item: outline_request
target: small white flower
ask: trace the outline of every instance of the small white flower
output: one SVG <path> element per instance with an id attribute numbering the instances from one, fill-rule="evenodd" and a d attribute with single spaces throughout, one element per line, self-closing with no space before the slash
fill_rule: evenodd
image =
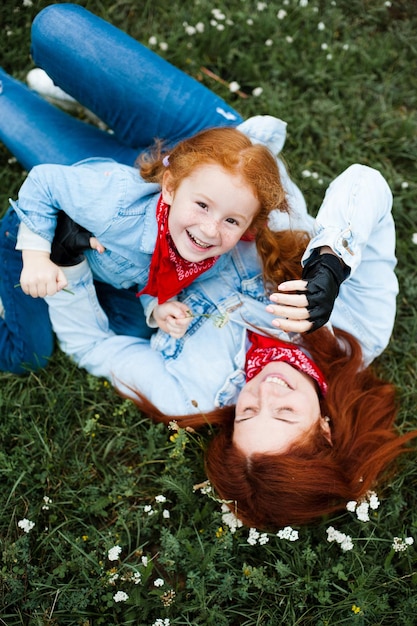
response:
<path id="1" fill-rule="evenodd" d="M 285 539 L 290 541 L 294 541 L 298 540 L 299 536 L 299 534 L 297 530 L 293 530 L 291 526 L 287 526 L 279 531 L 278 530 L 277 536 L 282 539 Z"/>
<path id="2" fill-rule="evenodd" d="M 328 48 L 328 44 L 326 43 L 322 43 L 321 45 L 321 49 L 323 50 L 327 50 Z"/>
<path id="3" fill-rule="evenodd" d="M 119 574 L 117 573 L 115 573 L 111 575 L 108 580 L 109 584 L 114 585 L 117 580 L 119 579 Z"/>
<path id="4" fill-rule="evenodd" d="M 248 18 L 246 21 L 246 22 L 249 26 L 253 25 L 254 22 L 252 18 Z"/>
<path id="5" fill-rule="evenodd" d="M 263 92 L 263 88 L 261 87 L 257 87 L 252 90 L 252 95 L 255 97 L 259 97 Z"/>
<path id="6" fill-rule="evenodd" d="M 325 30 L 325 24 L 323 22 L 319 22 L 317 27 L 319 31 L 321 31 Z"/>
<path id="7" fill-rule="evenodd" d="M 160 42 L 159 47 L 162 51 L 166 51 L 168 48 L 168 43 L 164 42 Z"/>
<path id="8" fill-rule="evenodd" d="M 390 0 L 386 0 L 384 3 L 384 6 L 388 8 L 390 8 L 392 6 L 392 2 Z"/>
<path id="9" fill-rule="evenodd" d="M 160 587 L 164 585 L 164 580 L 161 578 L 157 578 L 156 580 L 155 578 L 154 585 L 156 587 Z"/>
<path id="10" fill-rule="evenodd" d="M 166 498 L 165 496 L 161 494 L 162 495 L 158 495 L 155 497 L 155 501 L 159 503 L 163 503 L 166 502 Z"/>
<path id="11" fill-rule="evenodd" d="M 283 20 L 287 15 L 287 11 L 283 9 L 280 9 L 277 14 L 277 18 L 280 20 Z"/>
<path id="12" fill-rule="evenodd" d="M 195 26 L 196 31 L 200 33 L 203 33 L 205 29 L 205 26 L 203 22 L 198 22 Z"/>
<path id="13" fill-rule="evenodd" d="M 123 591 L 118 591 L 113 597 L 114 601 L 117 602 L 123 602 L 127 601 L 129 597 L 128 594 Z"/>
<path id="14" fill-rule="evenodd" d="M 214 27 L 217 26 L 218 22 L 216 20 L 212 19 L 211 21 L 210 19 L 210 25 Z"/>
<path id="15" fill-rule="evenodd" d="M 26 518 L 22 518 L 24 519 L 18 521 L 18 527 L 22 529 L 25 533 L 29 533 L 33 528 L 35 525 L 35 523 L 31 521 Z"/>
<path id="16" fill-rule="evenodd" d="M 226 17 L 224 13 L 218 9 L 217 8 L 213 8 L 211 12 L 215 18 L 215 19 L 220 20 L 224 20 Z"/>
<path id="17" fill-rule="evenodd" d="M 307 169 L 306 169 L 302 171 L 301 174 L 304 178 L 308 178 L 311 177 L 311 172 Z"/>
<path id="18" fill-rule="evenodd" d="M 164 509 L 162 513 L 163 518 L 165 519 L 169 519 L 170 517 L 170 511 L 168 509 Z"/>
<path id="19" fill-rule="evenodd" d="M 42 510 L 49 510 L 49 504 L 53 503 L 52 502 L 52 501 L 48 496 L 44 496 L 43 499 L 44 503 L 42 506 Z"/>
<path id="20" fill-rule="evenodd" d="M 243 524 L 241 520 L 235 516 L 233 512 L 230 510 L 226 504 L 222 504 L 221 508 L 222 512 L 222 522 L 229 528 L 231 533 L 233 534 L 236 532 L 237 528 L 242 527 Z"/>
<path id="21" fill-rule="evenodd" d="M 367 495 L 369 503 L 369 505 L 372 510 L 376 510 L 379 506 L 380 502 L 377 495 L 374 491 L 369 491 Z"/>
<path id="22" fill-rule="evenodd" d="M 267 39 L 265 42 L 265 46 L 270 47 L 273 45 L 273 40 L 271 39 Z"/>
<path id="23" fill-rule="evenodd" d="M 327 538 L 328 542 L 336 541 L 341 547 L 342 551 L 347 551 L 353 549 L 353 542 L 350 536 L 335 529 L 334 527 L 330 526 L 327 530 Z"/>
<path id="24" fill-rule="evenodd" d="M 364 501 L 357 506 L 356 511 L 357 518 L 361 521 L 366 522 L 368 522 L 370 518 L 369 517 L 369 503 Z"/>
<path id="25" fill-rule="evenodd" d="M 32 7 L 33 5 L 33 1 L 31 0 L 23 0 L 22 4 L 23 4 L 24 7 Z"/>
<path id="26" fill-rule="evenodd" d="M 345 43 L 344 45 L 343 43 L 342 49 L 346 51 L 349 49 L 349 44 Z"/>
<path id="27" fill-rule="evenodd" d="M 353 542 L 350 536 L 348 535 L 346 535 L 344 539 L 340 542 L 341 548 L 344 551 L 349 551 L 353 549 Z"/>
<path id="28" fill-rule="evenodd" d="M 256 545 L 257 542 L 260 536 L 260 533 L 255 529 L 257 528 L 250 528 L 249 531 L 249 535 L 247 539 L 247 542 L 251 545 Z"/>
<path id="29" fill-rule="evenodd" d="M 141 582 L 141 576 L 140 572 L 136 571 L 132 574 L 131 580 L 134 582 L 135 586 Z"/>
<path id="30" fill-rule="evenodd" d="M 412 241 L 414 245 L 415 243 L 417 246 L 417 233 L 413 233 L 412 237 Z"/>
<path id="31" fill-rule="evenodd" d="M 122 551 L 122 549 L 119 545 L 115 545 L 115 546 L 109 549 L 108 552 L 108 560 L 113 561 L 114 561 L 118 560 L 119 556 Z"/>
<path id="32" fill-rule="evenodd" d="M 261 533 L 259 537 L 259 545 L 263 545 L 269 542 L 269 538 L 267 534 L 268 533 Z"/>
<path id="33" fill-rule="evenodd" d="M 240 87 L 239 83 L 235 81 L 232 81 L 229 85 L 229 90 L 233 93 L 239 91 Z"/>
<path id="34" fill-rule="evenodd" d="M 155 512 L 152 508 L 152 506 L 150 505 L 145 505 L 144 508 L 144 512 L 148 514 L 150 516 L 154 514 Z"/>
<path id="35" fill-rule="evenodd" d="M 144 567 L 146 567 L 148 563 L 148 557 L 146 556 L 142 556 L 141 559 L 141 561 Z"/>
<path id="36" fill-rule="evenodd" d="M 300 0 L 299 5 L 300 7 L 304 7 L 308 6 L 308 0 Z"/>
<path id="37" fill-rule="evenodd" d="M 403 181 L 401 184 L 401 188 L 403 189 L 407 189 L 409 187 L 409 183 L 407 181 Z"/>
<path id="38" fill-rule="evenodd" d="M 225 25 L 223 24 L 217 24 L 216 29 L 219 31 L 224 31 L 225 29 Z"/>
<path id="39" fill-rule="evenodd" d="M 158 618 L 152 625 L 153 626 L 170 626 L 170 622 L 169 618 L 165 618 L 165 619 Z"/>
<path id="40" fill-rule="evenodd" d="M 285 39 L 287 43 L 293 43 L 294 40 L 292 36 L 286 36 Z"/>
<path id="41" fill-rule="evenodd" d="M 346 505 L 346 509 L 350 512 L 355 512 L 357 504 L 357 502 L 353 500 L 351 501 L 349 501 Z"/>
<path id="42" fill-rule="evenodd" d="M 413 545 L 414 541 L 415 540 L 411 537 L 407 537 L 403 539 L 399 537 L 395 537 L 393 538 L 392 549 L 396 552 L 402 552 L 406 550 L 409 545 Z"/>
<path id="43" fill-rule="evenodd" d="M 153 46 L 157 44 L 157 40 L 156 36 L 153 36 L 149 37 L 148 41 L 149 45 Z"/>
<path id="44" fill-rule="evenodd" d="M 265 2 L 258 2 L 257 5 L 257 10 L 260 12 L 266 9 L 267 7 L 267 3 Z"/>
<path id="45" fill-rule="evenodd" d="M 196 30 L 194 26 L 188 25 L 185 27 L 185 31 L 187 35 L 191 36 L 195 34 L 196 32 Z"/>

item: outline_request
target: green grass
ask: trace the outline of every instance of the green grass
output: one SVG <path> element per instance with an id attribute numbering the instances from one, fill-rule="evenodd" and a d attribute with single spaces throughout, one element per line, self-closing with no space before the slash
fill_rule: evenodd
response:
<path id="1" fill-rule="evenodd" d="M 48 369 L 26 378 L 0 374 L 1 563 L 0 576 L 0 625 L 150 626 L 167 619 L 170 625 L 262 626 L 413 625 L 417 622 L 417 573 L 415 544 L 402 552 L 392 550 L 393 537 L 417 537 L 417 480 L 415 452 L 400 460 L 396 477 L 377 492 L 382 503 L 366 523 L 347 512 L 300 531 L 296 542 L 269 535 L 267 544 L 249 545 L 246 527 L 232 533 L 222 519 L 221 504 L 192 486 L 205 480 L 201 454 L 211 433 L 174 433 L 150 422 L 106 384 L 79 370 L 58 349 Z M 228 100 L 246 117 L 264 112 L 288 121 L 288 137 L 284 154 L 294 179 L 300 185 L 313 212 L 317 210 L 328 182 L 352 162 L 362 162 L 380 169 L 394 192 L 394 216 L 397 224 L 400 291 L 397 320 L 391 344 L 376 364 L 380 373 L 397 383 L 401 407 L 397 426 L 402 432 L 416 427 L 417 248 L 411 237 L 417 230 L 417 14 L 413 0 L 393 1 L 390 8 L 381 0 L 310 0 L 305 8 L 298 1 L 268 2 L 262 12 L 252 0 L 221 0 L 215 6 L 205 0 L 119 0 L 81 3 L 145 43 L 156 36 L 154 49 Z M 46 2 L 33 2 L 32 7 L 6 0 L 0 8 L 2 66 L 21 80 L 32 66 L 29 54 L 30 22 Z M 25 174 L 2 146 L 0 150 L 0 212 L 6 211 L 9 196 L 14 198 Z M 330 525 L 352 537 L 354 549 L 344 552 L 336 542 L 328 542 L 326 530 Z M 248 98 L 230 92 L 227 86 L 208 77 L 200 68 L 206 67 L 227 82 L 237 81 Z M 224 11 L 224 31 L 211 24 L 213 7 Z M 204 23 L 204 32 L 188 36 L 182 23 Z M 108 561 L 108 550 L 117 544 L 123 549 L 118 560 Z M 36 524 L 28 534 L 17 525 L 25 517 Z M 119 590 L 130 597 L 118 603 L 113 599 Z M 256 86 L 264 89 L 258 98 L 251 94 Z M 166 502 L 155 501 L 157 495 L 166 496 Z M 159 48 L 160 41 L 168 44 L 166 51 Z M 280 8 L 288 14 L 277 19 Z M 153 584 L 160 577 L 163 586 Z"/>

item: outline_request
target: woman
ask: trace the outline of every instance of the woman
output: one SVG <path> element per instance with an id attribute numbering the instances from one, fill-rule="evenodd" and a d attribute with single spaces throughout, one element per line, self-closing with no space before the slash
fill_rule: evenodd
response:
<path id="1" fill-rule="evenodd" d="M 183 425 L 221 424 L 222 428 L 207 452 L 207 471 L 216 490 L 246 524 L 266 528 L 305 522 L 344 506 L 345 502 L 364 494 L 415 433 L 399 438 L 394 433 L 395 404 L 392 387 L 374 378 L 366 365 L 385 348 L 392 330 L 397 289 L 390 191 L 381 176 L 370 168 L 357 165 L 348 169 L 330 186 L 303 259 L 310 268 L 328 254 L 334 256 L 344 278 L 330 320 L 334 326 L 345 329 L 334 334 L 327 328 L 301 337 L 299 333 L 312 329 L 311 306 L 305 294 L 306 281 L 297 279 L 283 284 L 268 301 L 253 244 L 242 240 L 230 254 L 230 263 L 221 275 L 187 288 L 181 296 L 193 316 L 187 333 L 179 341 L 160 331 L 150 340 L 114 334 L 90 284 L 90 269 L 85 261 L 66 271 L 70 291 L 57 293 L 54 312 L 67 322 L 59 337 L 63 349 L 94 374 L 107 377 L 125 394 L 135 398 L 152 417 L 168 422 L 177 414 L 194 414 L 178 421 Z M 264 268 L 265 279 L 273 284 L 299 276 L 300 251 L 306 246 L 303 232 L 288 232 L 289 219 L 278 215 L 276 223 L 279 267 Z M 56 18 L 66 32 L 79 33 L 82 24 L 88 25 L 91 37 L 97 32 L 98 21 L 79 7 L 57 5 L 40 14 L 34 26 L 43 31 L 42 43 L 47 43 L 45 28 Z M 272 348 L 256 337 L 270 337 L 272 318 L 276 336 L 285 341 L 284 352 L 294 343 L 303 350 L 290 351 L 289 362 L 270 359 Z M 297 227 L 311 232 L 311 223 L 300 200 L 295 211 Z M 62 80 L 60 85 L 81 101 L 80 95 Z M 80 314 L 75 321 L 69 312 L 74 306 L 74 296 Z M 257 354 L 250 353 L 256 339 L 260 343 Z M 256 369 L 266 362 L 267 373 Z M 238 414 L 236 421 L 233 405 L 236 401 Z M 249 370 L 254 376 L 245 384 Z M 320 323 L 327 317 L 319 312 Z"/>

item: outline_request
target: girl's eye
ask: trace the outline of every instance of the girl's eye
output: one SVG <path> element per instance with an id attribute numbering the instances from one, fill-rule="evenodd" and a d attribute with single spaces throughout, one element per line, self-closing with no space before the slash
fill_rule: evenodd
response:
<path id="1" fill-rule="evenodd" d="M 239 226 L 239 222 L 236 219 L 232 218 L 227 218 L 226 221 L 227 222 L 231 224 L 233 224 Z"/>

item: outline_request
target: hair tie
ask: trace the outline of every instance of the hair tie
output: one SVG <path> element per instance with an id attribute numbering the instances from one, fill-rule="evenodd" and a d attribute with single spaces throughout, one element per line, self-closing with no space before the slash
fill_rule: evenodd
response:
<path id="1" fill-rule="evenodd" d="M 162 160 L 162 165 L 163 163 L 164 167 L 168 167 L 170 165 L 169 160 L 169 156 L 171 155 L 165 155 Z"/>

